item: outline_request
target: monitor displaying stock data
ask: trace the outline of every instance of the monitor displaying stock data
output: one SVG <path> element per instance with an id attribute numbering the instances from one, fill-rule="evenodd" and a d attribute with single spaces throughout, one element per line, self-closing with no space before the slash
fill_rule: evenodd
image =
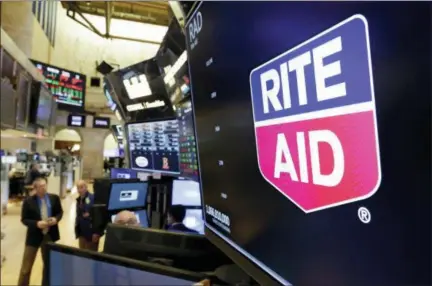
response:
<path id="1" fill-rule="evenodd" d="M 85 102 L 86 76 L 82 74 L 57 67 L 53 66 L 33 60 L 32 61 L 33 63 L 40 72 L 45 78 L 45 82 L 59 105 L 59 109 L 69 109 L 73 107 L 78 110 L 84 108 Z"/>
<path id="2" fill-rule="evenodd" d="M 180 170 L 181 176 L 197 181 L 199 180 L 199 175 L 197 154 L 194 127 L 194 122 L 192 105 L 190 101 L 188 101 L 176 107 L 179 125 L 179 134 L 180 156 Z"/>
<path id="3" fill-rule="evenodd" d="M 179 128 L 177 119 L 172 120 L 158 121 L 138 123 L 134 123 L 126 125 L 129 148 L 129 155 L 131 168 L 137 170 L 142 170 L 152 172 L 156 172 L 168 174 L 180 174 L 179 159 Z"/>

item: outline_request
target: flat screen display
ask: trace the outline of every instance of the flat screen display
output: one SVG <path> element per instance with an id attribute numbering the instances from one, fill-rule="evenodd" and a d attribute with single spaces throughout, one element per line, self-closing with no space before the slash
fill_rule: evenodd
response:
<path id="1" fill-rule="evenodd" d="M 28 157 L 27 153 L 16 153 L 17 161 L 20 162 L 27 162 L 28 158 Z"/>
<path id="2" fill-rule="evenodd" d="M 73 127 L 85 127 L 86 116 L 82 115 L 77 115 L 69 114 L 68 117 L 68 123 L 67 121 L 68 126 Z"/>
<path id="3" fill-rule="evenodd" d="M 110 171 L 110 178 L 113 179 L 132 179 L 137 178 L 137 172 L 136 170 L 121 168 L 111 168 Z"/>
<path id="4" fill-rule="evenodd" d="M 118 140 L 120 139 L 121 141 L 124 137 L 123 126 L 121 125 L 112 125 L 111 127 L 114 137 Z"/>
<path id="5" fill-rule="evenodd" d="M 51 120 L 52 110 L 53 101 L 52 96 L 48 89 L 41 85 L 39 99 L 38 101 L 36 117 L 36 124 L 40 125 L 44 127 L 49 127 L 50 125 Z"/>
<path id="6" fill-rule="evenodd" d="M 123 285 L 136 286 L 142 286 L 144 282 L 145 285 L 164 286 L 168 285 L 177 286 L 192 285 L 195 281 L 191 281 L 165 275 L 123 266 L 119 264 L 97 260 L 90 258 L 84 257 L 52 250 L 50 252 L 50 277 L 49 275 L 50 286 L 65 285 L 75 286 L 84 285 L 104 286 L 108 285 L 125 286 Z"/>
<path id="7" fill-rule="evenodd" d="M 110 118 L 104 117 L 94 117 L 93 120 L 93 128 L 109 129 L 110 127 Z"/>
<path id="8" fill-rule="evenodd" d="M 55 98 L 57 103 L 59 104 L 59 109 L 69 109 L 67 108 L 83 109 L 85 104 L 86 80 L 86 76 L 82 74 L 57 67 L 36 61 L 32 60 L 36 67 L 42 74 L 45 78 L 45 81 L 48 86 L 48 88 Z"/>
<path id="9" fill-rule="evenodd" d="M 432 23 L 430 3 L 398 2 L 299 2 L 251 2 L 246 5 L 240 2 L 202 2 L 185 27 L 187 40 L 199 155 L 200 177 L 206 213 L 206 227 L 213 242 L 226 253 L 230 253 L 242 267 L 252 262 L 256 277 L 270 276 L 282 284 L 305 285 L 431 285 L 431 165 L 430 156 L 431 134 L 431 91 Z"/>
<path id="10" fill-rule="evenodd" d="M 172 198 L 171 205 L 197 206 L 202 206 L 201 198 L 200 187 L 198 182 L 186 180 L 174 180 L 172 190 Z"/>
<path id="11" fill-rule="evenodd" d="M 107 102 L 107 106 L 112 110 L 114 110 L 116 106 L 116 104 L 112 97 L 111 93 L 114 92 L 110 86 L 110 84 L 107 79 L 104 79 L 103 87 L 105 98 L 106 96 Z"/>
<path id="12" fill-rule="evenodd" d="M 138 211 L 134 211 L 135 216 L 137 220 L 137 221 L 141 227 L 148 227 L 148 219 L 146 210 L 140 210 Z M 116 214 L 111 216 L 111 222 L 113 223 L 115 222 Z"/>
<path id="13" fill-rule="evenodd" d="M 159 68 L 155 60 L 154 59 L 150 59 L 125 68 L 118 71 L 119 76 L 120 75 L 123 86 L 130 101 L 140 99 L 140 101 L 152 95 L 166 95 L 166 91 L 165 91 L 162 78 L 160 77 Z"/>
<path id="14" fill-rule="evenodd" d="M 17 112 L 16 116 L 17 122 L 17 127 L 25 127 L 26 124 L 28 119 L 29 113 L 29 107 L 31 99 L 30 98 L 30 93 L 31 79 L 26 75 L 22 73 L 21 73 L 18 78 L 17 91 Z"/>
<path id="15" fill-rule="evenodd" d="M 132 169 L 170 174 L 179 174 L 179 141 L 178 120 L 173 120 L 160 121 L 140 123 L 134 123 L 126 125 L 128 138 L 130 162 Z"/>
<path id="16" fill-rule="evenodd" d="M 145 207 L 146 203 L 147 195 L 147 190 L 148 184 L 143 182 L 138 182 L 136 183 L 112 183 L 111 186 L 110 195 L 108 205 L 108 211 L 116 210 Z"/>
<path id="17" fill-rule="evenodd" d="M 196 231 L 201 234 L 204 234 L 204 228 L 203 213 L 201 209 L 187 209 L 185 218 L 183 222 L 185 226 Z"/>
<path id="18" fill-rule="evenodd" d="M 192 105 L 190 101 L 188 101 L 178 106 L 176 110 L 178 118 L 179 126 L 179 133 L 180 155 L 180 170 L 181 176 L 197 181 L 199 180 L 198 161 L 197 154 L 193 112 Z"/>

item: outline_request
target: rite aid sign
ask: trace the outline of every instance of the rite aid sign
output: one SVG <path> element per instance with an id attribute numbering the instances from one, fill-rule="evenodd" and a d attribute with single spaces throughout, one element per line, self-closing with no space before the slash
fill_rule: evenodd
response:
<path id="1" fill-rule="evenodd" d="M 376 192 L 380 185 L 381 174 L 371 58 L 367 20 L 361 15 L 355 15 L 251 71 L 250 78 L 258 161 L 261 173 L 267 181 L 306 213 L 320 210 L 368 198 Z"/>

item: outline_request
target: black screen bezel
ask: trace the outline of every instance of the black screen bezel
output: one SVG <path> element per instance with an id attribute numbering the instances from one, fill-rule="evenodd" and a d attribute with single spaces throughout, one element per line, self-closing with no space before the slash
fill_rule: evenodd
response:
<path id="1" fill-rule="evenodd" d="M 255 280 L 261 285 L 281 285 L 281 283 L 274 277 L 246 256 L 236 249 L 230 244 L 237 244 L 233 241 L 228 239 L 227 240 L 220 235 L 209 228 L 208 228 L 205 217 L 206 217 L 205 202 L 202 189 L 203 187 L 201 183 L 200 185 L 203 207 L 203 213 L 205 229 L 205 235 L 208 240 L 216 246 L 238 265 Z M 188 13 L 185 26 L 186 28 L 204 2 L 202 1 L 197 1 Z M 191 94 L 192 94 L 192 78 L 190 70 L 189 58 L 187 62 L 189 70 Z M 195 107 L 192 99 L 191 99 L 194 116 L 195 118 Z M 200 170 L 200 162 L 198 149 L 197 148 L 198 156 L 198 164 Z M 196 118 L 194 124 L 195 134 L 196 132 Z M 198 176 L 201 178 L 201 171 Z M 187 52 L 189 57 L 189 48 Z M 241 246 L 236 245 L 241 249 Z"/>
<path id="2" fill-rule="evenodd" d="M 52 251 L 56 251 L 65 254 L 67 254 L 94 260 L 99 262 L 103 262 L 134 269 L 171 277 L 190 281 L 191 278 L 197 282 L 205 278 L 205 275 L 199 273 L 191 272 L 157 264 L 149 263 L 118 256 L 92 251 L 72 247 L 63 245 L 56 244 L 49 242 L 45 250 L 47 259 L 45 267 L 47 267 L 47 285 L 51 285 L 50 280 L 51 261 L 50 260 Z"/>

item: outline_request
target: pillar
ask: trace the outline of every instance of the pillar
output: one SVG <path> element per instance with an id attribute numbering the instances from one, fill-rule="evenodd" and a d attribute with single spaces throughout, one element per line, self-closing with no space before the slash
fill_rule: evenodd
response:
<path id="1" fill-rule="evenodd" d="M 27 57 L 31 57 L 32 48 L 33 28 L 34 18 L 32 10 L 32 1 L 2 1 L 1 14 L 1 27 L 12 39 L 20 49 Z"/>
<path id="2" fill-rule="evenodd" d="M 97 178 L 103 176 L 103 159 L 104 143 L 105 139 L 109 132 L 109 130 L 101 129 L 81 128 L 80 131 L 82 141 L 81 142 L 81 154 L 83 167 L 82 169 L 83 171 L 82 178 L 87 180 Z"/>
<path id="3" fill-rule="evenodd" d="M 49 138 L 45 139 L 37 139 L 36 142 L 36 152 L 42 154 L 46 151 L 53 151 L 54 149 L 54 141 L 52 138 Z"/>

